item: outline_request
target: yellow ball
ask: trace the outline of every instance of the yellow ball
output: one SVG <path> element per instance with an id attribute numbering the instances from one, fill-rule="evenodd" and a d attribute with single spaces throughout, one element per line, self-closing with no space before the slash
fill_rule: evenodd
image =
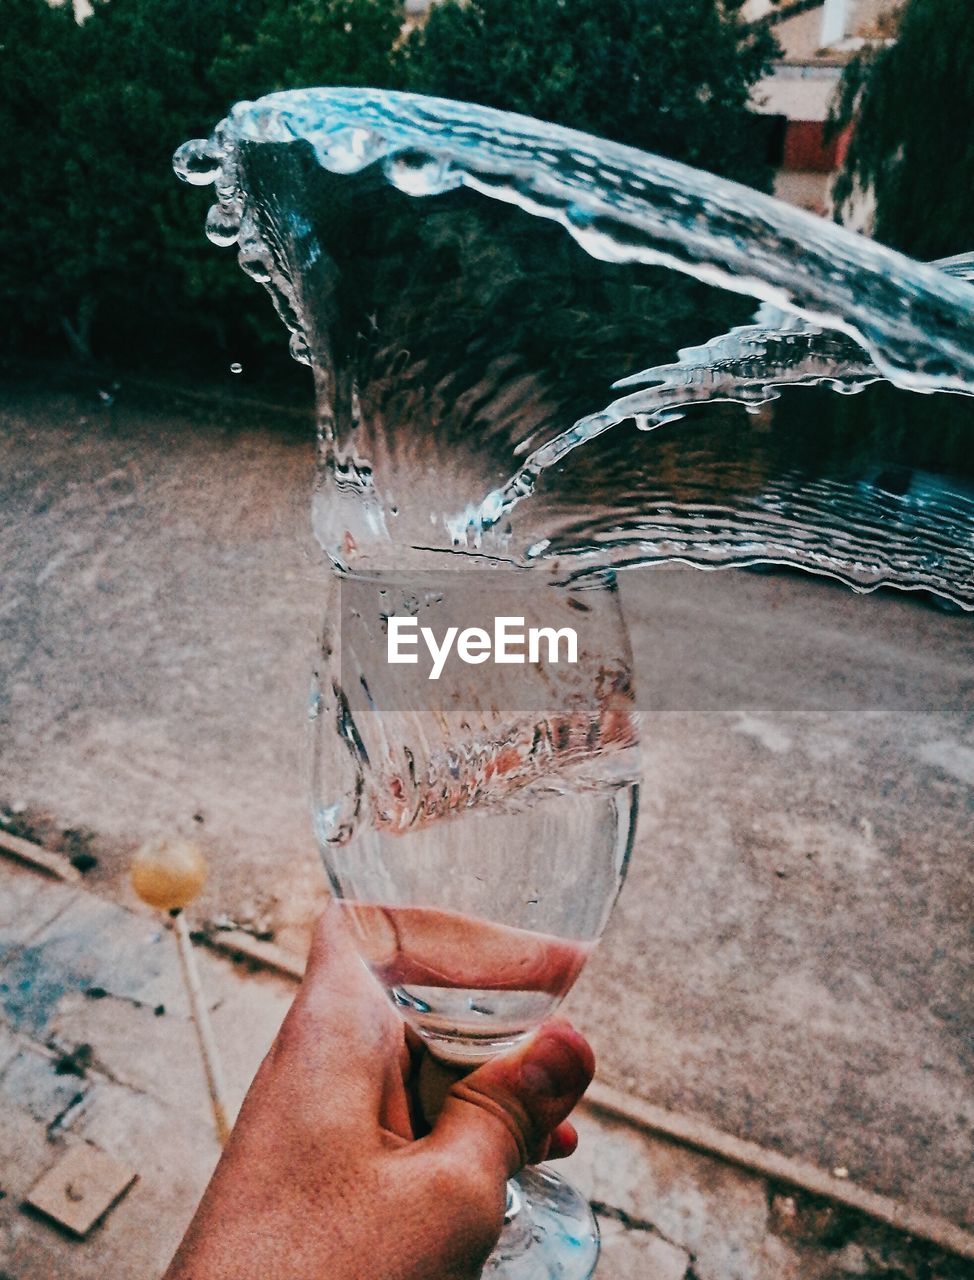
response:
<path id="1" fill-rule="evenodd" d="M 195 842 L 172 838 L 159 838 L 147 842 L 136 852 L 131 869 L 131 881 L 137 895 L 147 904 L 162 910 L 176 910 L 185 907 L 199 896 L 205 884 L 206 869 L 202 851 Z"/>

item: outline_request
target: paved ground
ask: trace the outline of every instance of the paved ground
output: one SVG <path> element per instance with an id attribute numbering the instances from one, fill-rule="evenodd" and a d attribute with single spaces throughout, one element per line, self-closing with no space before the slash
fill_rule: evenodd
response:
<path id="1" fill-rule="evenodd" d="M 698 681 L 688 705 L 700 707 L 720 668 L 731 668 L 728 687 L 713 690 L 713 703 L 741 710 L 648 715 L 640 834 L 632 869 L 609 931 L 569 1005 L 583 1025 L 603 1028 L 601 1069 L 614 1084 L 828 1168 L 844 1165 L 858 1181 L 970 1224 L 973 1220 L 971 1031 L 974 1026 L 971 935 L 974 786 L 974 628 L 966 618 L 944 618 L 902 599 L 855 598 L 838 588 L 799 580 L 717 575 L 693 593 L 681 573 L 668 600 L 660 589 L 629 594 L 639 654 L 648 663 L 658 649 L 681 654 Z M 782 689 L 787 679 L 798 689 L 800 711 Z"/>
<path id="2" fill-rule="evenodd" d="M 6 1280 L 158 1280 L 182 1235 L 218 1155 L 172 936 L 146 911 L 131 912 L 90 893 L 2 863 L 0 867 L 0 1275 Z M 833 1208 L 586 1112 L 579 1119 L 583 1145 L 565 1171 L 595 1201 L 603 1235 L 602 1280 L 834 1280 L 838 1277 L 895 1276 L 905 1280 L 962 1280 L 963 1265 Z M 234 1104 L 238 1104 L 290 1001 L 294 985 L 199 952 L 201 973 Z M 74 1146 L 88 1143 L 139 1172 L 137 1182 L 84 1241 L 77 1241 L 22 1206 L 29 1188 Z M 380 1280 L 363 1267 L 362 1280 Z"/>
<path id="3" fill-rule="evenodd" d="M 631 575 L 624 585 L 649 714 L 642 824 L 632 872 L 607 936 L 569 1005 L 595 1041 L 606 1079 L 647 1099 L 699 1114 L 729 1130 L 829 1167 L 843 1165 L 863 1183 L 972 1226 L 970 1029 L 971 800 L 974 793 L 974 626 L 901 598 L 864 597 L 804 578 L 677 574 Z M 322 888 L 306 817 L 304 711 L 322 577 L 307 521 L 312 454 L 305 434 L 239 410 L 231 423 L 121 397 L 110 417 L 92 400 L 37 390 L 9 395 L 0 447 L 0 800 L 22 811 L 6 820 L 99 857 L 87 883 L 125 904 L 130 849 L 150 830 L 193 829 L 207 845 L 214 874 L 199 913 L 274 929 L 281 943 L 298 950 Z"/>
<path id="4" fill-rule="evenodd" d="M 218 1156 L 200 1063 L 172 936 L 150 914 L 133 914 L 85 891 L 61 885 L 4 863 L 0 868 L 0 1274 L 11 1280 L 124 1280 L 159 1277 L 178 1242 Z M 231 965 L 203 953 L 199 961 L 232 1097 L 238 1104 L 288 1005 L 292 992 L 287 983 L 263 976 L 240 977 Z M 138 1171 L 139 1181 L 87 1240 L 80 1244 L 21 1207 L 28 1190 L 71 1146 L 86 1141 Z"/>

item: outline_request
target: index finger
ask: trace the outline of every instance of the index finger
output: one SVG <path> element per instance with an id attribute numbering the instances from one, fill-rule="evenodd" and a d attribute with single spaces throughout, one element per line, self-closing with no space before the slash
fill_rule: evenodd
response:
<path id="1" fill-rule="evenodd" d="M 307 1088 L 323 1093 L 325 1080 L 332 1095 L 340 1081 L 343 1088 L 343 1103 L 354 1101 L 360 1109 L 377 1116 L 391 1066 L 398 1070 L 406 1050 L 400 1020 L 370 976 L 350 936 L 338 904 L 333 900 L 317 921 L 303 981 L 269 1056 L 277 1070 L 285 1069 Z"/>

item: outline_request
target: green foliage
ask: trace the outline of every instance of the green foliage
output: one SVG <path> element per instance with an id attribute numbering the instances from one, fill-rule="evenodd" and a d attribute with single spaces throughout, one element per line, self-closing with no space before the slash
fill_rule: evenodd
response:
<path id="1" fill-rule="evenodd" d="M 294 83 L 356 81 L 362 72 L 377 83 L 392 81 L 392 45 L 401 28 L 402 0 L 158 0 L 97 0 L 94 14 L 78 27 L 69 6 L 52 7 L 43 0 L 5 0 L 0 69 L 0 171 L 5 175 L 8 211 L 0 223 L 0 323 L 9 345 L 67 334 L 76 352 L 144 361 L 196 349 L 244 354 L 282 346 L 276 322 L 260 308 L 231 254 L 217 252 L 202 236 L 202 221 L 213 192 L 188 190 L 172 175 L 171 152 L 189 137 L 206 135 L 234 102 Z"/>
<path id="2" fill-rule="evenodd" d="M 44 0 L 6 0 L 0 34 L 0 170 L 4 190 L 0 234 L 0 322 L 11 337 L 26 327 L 45 330 L 58 315 L 64 253 L 74 251 L 63 231 L 68 202 L 63 174 L 67 156 L 61 134 L 63 101 L 74 99 L 80 86 L 78 47 L 80 33 L 68 9 L 52 9 Z"/>
<path id="3" fill-rule="evenodd" d="M 768 26 L 749 26 L 740 17 L 741 0 L 443 0 L 406 45 L 407 75 L 411 85 L 421 91 L 474 101 L 560 123 L 705 168 L 767 190 L 772 176 L 750 127 L 757 122 L 747 106 L 751 88 L 767 70 L 777 47 Z"/>
<path id="4" fill-rule="evenodd" d="M 765 160 L 760 121 L 747 106 L 753 84 L 764 74 L 777 47 L 767 27 L 746 25 L 739 16 L 740 4 L 723 0 L 442 0 L 404 49 L 406 82 L 410 88 L 447 97 L 465 99 L 559 123 L 701 167 L 768 191 L 772 174 Z M 530 364 L 542 363 L 559 382 L 570 377 L 593 404 L 605 401 L 607 353 L 618 370 L 674 358 L 677 347 L 699 341 L 745 319 L 753 305 L 667 271 L 614 266 L 585 257 L 567 236 L 538 221 L 523 220 L 505 240 L 499 227 L 505 214 L 489 207 L 466 213 L 452 232 L 452 306 L 472 292 L 494 291 L 498 300 L 486 313 L 519 318 L 518 344 Z M 496 340 L 510 344 L 513 336 L 504 332 Z"/>
<path id="5" fill-rule="evenodd" d="M 229 254 L 218 252 L 202 236 L 202 220 L 212 192 L 191 190 L 174 180 L 169 159 L 179 142 L 208 132 L 234 101 L 288 86 L 358 83 L 442 93 L 535 114 L 672 156 L 766 188 L 770 179 L 746 103 L 774 48 L 770 36 L 741 22 L 735 0 L 445 0 L 402 47 L 403 0 L 95 0 L 95 13 L 78 27 L 67 4 L 52 6 L 45 0 L 4 0 L 0 50 L 0 166 L 6 191 L 0 229 L 0 343 L 9 347 L 63 350 L 65 336 L 77 354 L 150 363 L 196 352 L 203 361 L 285 349 L 275 320 Z M 651 272 L 637 294 L 621 286 L 601 264 L 591 263 L 587 291 L 649 358 L 648 317 L 662 355 L 680 341 L 699 340 L 726 318 L 719 294 Z M 557 297 L 513 261 L 487 266 L 513 276 L 529 311 L 544 315 L 554 358 L 568 360 L 581 341 L 584 317 L 576 302 L 560 311 Z M 485 269 L 472 240 L 460 255 L 472 272 Z M 561 236 L 556 254 L 582 256 Z M 552 282 L 565 273 L 553 263 Z"/>
<path id="6" fill-rule="evenodd" d="M 969 0 L 909 0 L 903 11 L 895 44 L 863 52 L 847 69 L 831 124 L 833 132 L 855 124 L 849 151 L 834 192 L 839 221 L 857 190 L 871 191 L 875 199 L 875 238 L 922 261 L 974 250 L 974 135 L 969 124 L 974 116 L 974 27 Z M 964 396 L 910 396 L 885 388 L 846 403 L 835 413 L 862 439 L 872 440 L 878 457 L 919 460 L 924 465 L 968 472 L 974 471 L 974 402 Z"/>
<path id="7" fill-rule="evenodd" d="M 269 4 L 259 23 L 240 41 L 226 34 L 212 69 L 214 79 L 228 101 L 237 100 L 240 83 L 251 84 L 250 97 L 285 88 L 357 85 L 394 87 L 397 77 L 393 52 L 405 19 L 401 0 L 294 0 L 290 3 Z"/>
<path id="8" fill-rule="evenodd" d="M 857 186 L 872 190 L 876 200 L 875 235 L 879 240 L 923 260 L 974 249 L 974 208 L 970 196 L 974 183 L 974 135 L 969 124 L 974 116 L 974 27 L 969 0 L 910 0 L 903 12 L 895 44 L 862 53 L 847 69 L 832 125 L 834 130 L 854 121 L 854 130 L 845 165 L 836 188 L 836 205 L 841 213 Z"/>

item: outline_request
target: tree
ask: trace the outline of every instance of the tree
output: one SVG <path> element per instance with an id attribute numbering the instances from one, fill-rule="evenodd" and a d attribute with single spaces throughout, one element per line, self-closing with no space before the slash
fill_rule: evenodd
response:
<path id="1" fill-rule="evenodd" d="M 895 43 L 864 51 L 848 65 L 830 124 L 833 133 L 852 125 L 851 142 L 833 193 L 838 222 L 848 216 L 856 195 L 869 192 L 874 202 L 873 233 L 877 239 L 922 261 L 974 250 L 974 214 L 970 196 L 974 183 L 974 136 L 969 125 L 974 113 L 974 32 L 968 0 L 910 0 L 902 11 Z M 974 467 L 974 401 L 964 396 L 908 396 L 880 386 L 832 410 L 838 432 L 870 444 L 874 459 L 970 473 Z"/>
<path id="2" fill-rule="evenodd" d="M 749 96 L 777 48 L 768 25 L 743 22 L 740 0 L 442 0 L 404 46 L 405 78 L 410 89 L 527 114 L 671 157 L 768 190 L 772 176 L 762 139 L 763 120 L 750 110 Z M 561 232 L 538 219 L 523 219 L 515 235 L 504 235 L 505 210 L 482 200 L 482 208 L 437 217 L 431 226 L 426 277 L 436 280 L 448 259 L 451 279 L 427 305 L 460 309 L 459 298 L 494 294 L 481 325 L 497 317 L 499 345 L 512 345 L 509 316 L 520 317 L 518 348 L 529 361 L 542 364 L 563 385 L 570 380 L 583 403 L 604 400 L 611 369 L 637 368 L 671 358 L 678 347 L 702 340 L 746 318 L 753 304 L 660 268 L 635 268 L 591 260 Z"/>
<path id="3" fill-rule="evenodd" d="M 96 0 L 93 14 L 79 27 L 68 5 L 53 7 L 44 0 L 6 0 L 0 57 L 0 159 L 8 187 L 5 214 L 0 223 L 0 317 L 8 345 L 29 336 L 49 340 L 60 328 L 77 354 L 145 361 L 199 349 L 212 353 L 281 346 L 274 320 L 252 305 L 253 289 L 229 254 L 216 254 L 201 232 L 212 191 L 192 192 L 177 182 L 171 168 L 172 151 L 187 138 L 208 134 L 236 99 L 249 98 L 301 81 L 356 80 L 363 68 L 373 79 L 392 78 L 392 45 L 399 33 L 401 0 L 160 0 Z"/>
<path id="4" fill-rule="evenodd" d="M 3 333 L 13 336 L 27 329 L 51 334 L 60 329 L 76 350 L 84 351 L 91 315 L 74 300 L 65 299 L 63 292 L 63 254 L 75 251 L 70 234 L 65 232 L 66 204 L 63 173 L 67 155 L 61 131 L 63 101 L 75 98 L 80 82 L 78 48 L 80 32 L 68 7 L 52 7 L 44 0 L 6 0 L 0 34 L 0 168 L 4 183 L 3 215 L 0 219 L 0 321 Z"/>
<path id="5" fill-rule="evenodd" d="M 768 24 L 747 24 L 740 15 L 743 0 L 442 0 L 406 44 L 407 76 L 412 88 L 527 114 L 665 155 L 769 191 L 772 175 L 756 135 L 760 122 L 748 106 L 752 87 L 767 71 L 777 47 Z"/>
<path id="6" fill-rule="evenodd" d="M 738 0 L 447 0 L 401 48 L 403 0 L 99 0 L 83 26 L 74 22 L 68 5 L 52 6 L 45 0 L 5 0 L 0 49 L 0 167 L 7 187 L 0 236 L 0 343 L 69 341 L 76 354 L 146 362 L 197 351 L 203 359 L 284 349 L 272 314 L 254 303 L 253 288 L 229 254 L 216 253 L 201 234 L 211 190 L 193 191 L 174 181 L 169 157 L 182 140 L 206 134 L 236 100 L 300 85 L 357 83 L 443 93 L 538 115 L 669 155 L 766 188 L 771 182 L 747 98 L 775 48 L 769 32 L 743 23 Z M 603 264 L 591 263 L 589 293 L 648 360 L 727 322 L 731 313 L 722 295 L 657 271 L 639 294 L 618 283 Z M 574 359 L 585 328 L 585 308 L 564 308 L 538 284 L 532 267 L 512 262 L 503 267 L 543 321 L 555 358 Z M 468 262 L 480 266 L 473 224 L 437 231 Z M 564 236 L 557 252 L 578 254 Z"/>
<path id="7" fill-rule="evenodd" d="M 227 90 L 225 96 L 231 99 L 242 81 L 260 88 L 251 91 L 253 96 L 275 90 L 320 86 L 368 85 L 393 88 L 398 78 L 392 54 L 404 22 L 403 0 L 293 0 L 289 3 L 272 3 L 243 43 L 227 35 L 212 69 L 216 83 Z"/>
<path id="8" fill-rule="evenodd" d="M 875 199 L 875 238 L 923 260 L 974 249 L 974 218 L 970 195 L 974 182 L 974 136 L 969 125 L 974 113 L 974 31 L 969 0 L 910 0 L 903 11 L 896 41 L 890 45 L 864 51 L 848 66 L 831 123 L 833 131 L 854 124 L 846 159 L 834 192 L 838 217 L 841 221 L 856 188 L 870 191 Z"/>

